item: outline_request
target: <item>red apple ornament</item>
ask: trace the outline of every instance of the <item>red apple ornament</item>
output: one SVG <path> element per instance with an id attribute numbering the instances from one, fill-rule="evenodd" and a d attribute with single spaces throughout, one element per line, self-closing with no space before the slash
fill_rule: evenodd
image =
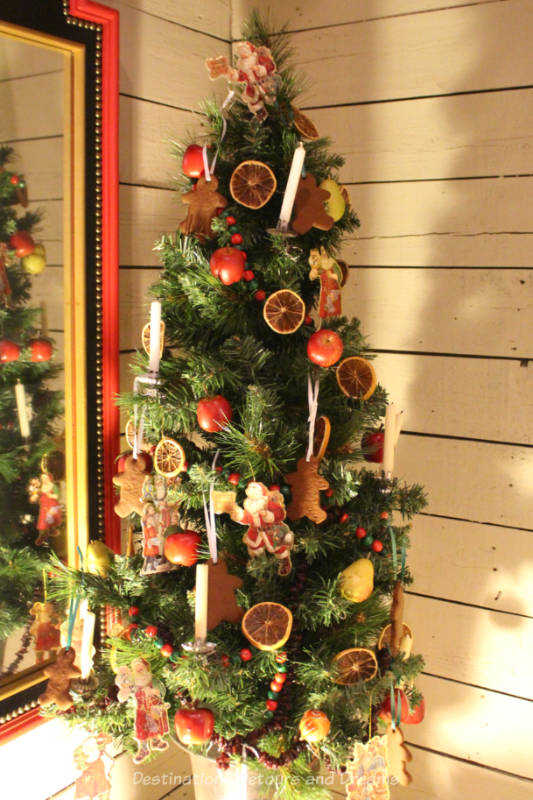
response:
<path id="1" fill-rule="evenodd" d="M 242 251 L 231 247 L 226 247 L 215 250 L 210 259 L 210 268 L 213 275 L 218 278 L 226 285 L 230 285 L 242 279 L 245 271 L 246 254 Z"/>
<path id="2" fill-rule="evenodd" d="M 328 367 L 336 363 L 341 357 L 343 350 L 343 343 L 341 338 L 336 332 L 326 329 L 321 329 L 312 334 L 308 342 L 307 349 L 307 353 L 310 360 L 315 364 L 322 367 Z"/>
<path id="3" fill-rule="evenodd" d="M 15 361 L 19 358 L 20 352 L 20 347 L 15 343 L 10 340 L 5 339 L 0 341 L 0 362 L 6 363 Z"/>
<path id="4" fill-rule="evenodd" d="M 31 354 L 31 362 L 45 362 L 50 360 L 53 351 L 51 342 L 46 339 L 35 339 L 29 342 Z"/>
<path id="5" fill-rule="evenodd" d="M 187 746 L 203 744 L 209 741 L 213 735 L 214 727 L 214 717 L 213 713 L 210 709 L 206 708 L 186 709 L 184 708 L 177 711 L 174 718 L 176 734 L 182 744 Z"/>
<path id="6" fill-rule="evenodd" d="M 192 566 L 198 561 L 198 549 L 201 542 L 201 537 L 197 532 L 190 530 L 184 530 L 179 532 L 173 533 L 165 538 L 164 549 L 164 554 L 167 560 L 173 564 L 184 566 Z"/>
<path id="7" fill-rule="evenodd" d="M 213 397 L 207 397 L 200 400 L 197 405 L 197 418 L 199 426 L 205 431 L 212 433 L 217 432 L 226 425 L 228 421 L 232 419 L 232 409 L 230 404 L 226 398 L 221 395 L 217 395 Z"/>
<path id="8" fill-rule="evenodd" d="M 185 175 L 191 178 L 197 178 L 203 175 L 204 169 L 203 149 L 200 145 L 192 144 L 185 151 L 182 162 L 182 170 Z"/>
<path id="9" fill-rule="evenodd" d="M 26 231 L 20 230 L 13 234 L 12 235 L 9 240 L 9 244 L 10 248 L 15 250 L 16 256 L 20 258 L 24 257 L 32 253 L 35 248 L 35 244 L 31 235 Z"/>
<path id="10" fill-rule="evenodd" d="M 400 721 L 405 724 L 418 724 L 424 719 L 425 713 L 425 702 L 423 698 L 417 706 L 411 709 L 408 698 L 402 689 L 395 689 L 395 699 L 396 711 L 398 704 L 401 704 L 401 716 Z M 391 701 L 389 692 L 385 698 L 380 709 L 379 715 L 384 721 L 389 722 L 391 718 Z"/>
<path id="11" fill-rule="evenodd" d="M 385 436 L 384 431 L 366 431 L 363 436 L 361 443 L 363 448 L 365 451 L 364 458 L 367 462 L 378 463 L 382 463 L 383 457 L 384 440 Z"/>

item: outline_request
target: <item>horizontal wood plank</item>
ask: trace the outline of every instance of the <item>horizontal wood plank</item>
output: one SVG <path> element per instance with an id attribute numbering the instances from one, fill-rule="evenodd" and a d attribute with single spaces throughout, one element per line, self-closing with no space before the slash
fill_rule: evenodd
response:
<path id="1" fill-rule="evenodd" d="M 533 326 L 533 274 L 531 270 L 447 269 L 423 270 L 397 267 L 381 269 L 352 269 L 343 296 L 343 309 L 346 314 L 360 318 L 363 330 L 371 346 L 380 349 L 417 351 L 437 353 L 524 357 L 531 355 L 531 330 Z"/>
<path id="2" fill-rule="evenodd" d="M 289 31 L 299 30 L 317 27 L 326 27 L 353 22 L 364 22 L 365 20 L 409 14 L 447 7 L 464 5 L 464 0 L 405 0 L 369 0 L 337 0 L 332 4 L 327 4 L 320 0 L 306 0 L 305 4 L 298 0 L 271 0 L 268 5 L 273 25 L 271 30 L 278 30 L 287 22 Z M 252 10 L 257 7 L 257 0 L 239 0 L 233 4 L 233 37 L 239 39 L 243 24 Z M 488 0 L 470 0 L 471 3 L 482 3 Z"/>
<path id="3" fill-rule="evenodd" d="M 409 563 L 414 579 L 410 591 L 426 595 L 533 617 L 533 598 L 530 588 L 533 584 L 533 560 L 529 555 L 533 546 L 531 532 L 490 525 L 484 525 L 440 518 L 422 514 L 415 517 L 410 535 Z"/>
<path id="4" fill-rule="evenodd" d="M 533 444 L 533 429 L 531 423 L 533 412 L 533 361 L 524 367 L 519 360 L 479 359 L 380 353 L 374 362 L 379 381 L 385 386 L 393 399 L 404 411 L 403 430 L 526 444 Z"/>
<path id="5" fill-rule="evenodd" d="M 307 106 L 326 106 L 358 102 L 427 96 L 531 85 L 530 46 L 530 31 L 533 26 L 533 7 L 525 0 L 509 0 L 505 2 L 446 8 L 423 14 L 416 14 L 316 29 L 294 34 L 295 60 L 299 69 L 306 74 L 310 89 L 303 94 L 300 103 Z"/>
<path id="6" fill-rule="evenodd" d="M 531 262 L 532 237 L 530 233 L 477 233 L 473 234 L 453 233 L 437 233 L 413 234 L 407 231 L 405 234 L 391 235 L 366 236 L 361 233 L 356 239 L 345 240 L 342 254 L 344 259 L 353 264 L 369 266 L 419 266 L 424 267 L 453 265 L 457 267 L 528 267 Z"/>
<path id="7" fill-rule="evenodd" d="M 153 246 L 163 233 L 174 233 L 185 215 L 183 205 L 179 203 L 179 197 L 176 192 L 142 187 L 121 186 L 119 193 L 120 208 L 119 221 L 120 263 L 124 265 L 160 266 L 158 253 L 153 251 Z"/>
<path id="8" fill-rule="evenodd" d="M 533 495 L 531 491 L 531 476 L 533 472 L 533 448 L 429 437 L 400 435 L 394 473 L 408 481 L 424 484 L 428 495 L 427 513 L 447 516 L 477 522 L 486 522 L 508 527 L 533 528 Z"/>
<path id="9" fill-rule="evenodd" d="M 483 798 L 483 800 L 501 800 L 506 797 L 515 800 L 529 800 L 533 789 L 530 781 L 504 774 L 435 753 L 426 751 L 414 746 L 409 746 L 413 759 L 409 764 L 408 769 L 414 780 L 408 787 L 391 787 L 391 800 L 449 800 L 453 798 Z M 410 729 L 405 725 L 403 733 L 409 738 Z"/>
<path id="10" fill-rule="evenodd" d="M 0 81 L 3 82 L 53 72 L 62 72 L 64 66 L 63 53 L 32 43 L 21 37 L 10 38 L 6 35 L 2 35 L 2 50 L 0 62 Z"/>
<path id="11" fill-rule="evenodd" d="M 404 619 L 414 632 L 414 652 L 423 654 L 426 672 L 439 676 L 526 698 L 533 699 L 533 687 L 531 681 L 531 664 L 533 660 L 533 619 L 422 597 L 407 595 L 405 606 Z"/>
<path id="12" fill-rule="evenodd" d="M 340 173 L 342 182 L 413 180 L 473 176 L 530 174 L 531 170 L 531 152 L 533 145 L 533 89 L 464 95 L 332 108 L 315 109 L 308 112 L 321 134 L 332 138 L 332 148 L 344 156 L 346 162 Z"/>
<path id="13" fill-rule="evenodd" d="M 45 199 L 57 199 L 63 197 L 63 155 L 64 141 L 62 135 L 52 138 L 12 142 L 6 142 L 15 148 L 15 156 L 8 166 L 9 170 L 22 174 L 26 182 L 29 199 L 38 202 Z"/>
<path id="14" fill-rule="evenodd" d="M 63 330 L 64 326 L 63 268 L 60 266 L 47 266 L 45 270 L 39 275 L 34 276 L 32 280 L 30 306 L 39 307 L 44 303 L 45 307 L 48 329 L 55 331 Z M 35 327 L 39 327 L 41 323 L 40 315 L 36 320 Z"/>
<path id="15" fill-rule="evenodd" d="M 3 110 L 0 120 L 0 141 L 8 141 L 62 135 L 64 123 L 63 114 L 63 72 L 58 72 L 18 79 L 16 85 L 9 81 L 0 83 L 0 106 Z"/>
<path id="16" fill-rule="evenodd" d="M 106 4 L 120 11 L 121 18 L 129 6 L 147 14 L 182 25 L 191 29 L 209 34 L 218 38 L 230 39 L 230 0 L 199 0 L 193 3 L 177 3 L 173 0 L 111 0 Z"/>
<path id="17" fill-rule="evenodd" d="M 128 97 L 122 96 L 120 102 L 121 138 L 119 172 L 121 181 L 129 184 L 173 188 L 176 176 L 181 174 L 181 164 L 172 154 L 172 141 L 186 140 L 188 132 L 198 128 L 197 118 L 192 113 Z"/>
<path id="18" fill-rule="evenodd" d="M 190 30 L 161 18 L 141 12 L 125 4 L 121 9 L 120 26 L 120 51 L 121 55 L 120 92 L 126 94 L 185 109 L 197 109 L 203 98 L 215 96 L 220 99 L 225 96 L 226 86 L 224 81 L 211 82 L 203 62 L 209 57 L 229 54 L 229 44 L 214 39 L 208 35 Z"/>
<path id="19" fill-rule="evenodd" d="M 530 745 L 533 735 L 533 719 L 530 702 L 489 691 L 428 676 L 420 676 L 416 683 L 426 698 L 426 719 L 421 725 L 404 726 L 403 731 L 407 741 L 479 764 L 488 766 L 527 778 L 533 778 L 533 765 Z M 482 796 L 474 793 L 473 798 Z"/>
<path id="20" fill-rule="evenodd" d="M 533 177 L 513 178 L 412 182 L 406 182 L 349 186 L 351 204 L 361 218 L 360 234 L 365 237 L 449 234 L 476 236 L 480 234 L 508 232 L 533 234 L 533 221 L 523 198 L 533 192 Z"/>

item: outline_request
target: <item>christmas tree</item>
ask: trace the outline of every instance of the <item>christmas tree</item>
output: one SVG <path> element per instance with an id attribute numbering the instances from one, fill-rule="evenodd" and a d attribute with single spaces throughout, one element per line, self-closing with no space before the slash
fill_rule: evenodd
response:
<path id="1" fill-rule="evenodd" d="M 53 347 L 43 328 L 43 308 L 30 305 L 33 278 L 46 268 L 44 246 L 35 242 L 30 232 L 40 221 L 40 213 L 26 211 L 18 214 L 18 206 L 28 206 L 26 183 L 21 175 L 8 168 L 15 151 L 5 144 L 0 149 L 0 505 L 3 514 L 0 544 L 0 641 L 29 620 L 29 608 L 42 583 L 43 570 L 48 561 L 49 537 L 61 532 L 61 511 L 56 482 L 63 478 L 63 461 L 54 439 L 60 432 L 57 421 L 62 411 L 62 393 L 50 387 L 50 381 L 61 371 L 61 366 L 52 360 Z"/>
<path id="2" fill-rule="evenodd" d="M 368 346 L 357 321 L 341 315 L 341 293 L 348 269 L 339 257 L 343 237 L 360 225 L 336 173 L 343 163 L 294 103 L 301 86 L 288 64 L 289 52 L 285 36 L 270 37 L 255 16 L 237 49 L 234 66 L 224 56 L 207 60 L 210 77 L 228 81 L 231 92 L 222 109 L 209 100 L 202 107 L 203 134 L 177 148 L 185 176 L 178 190 L 188 213 L 177 234 L 163 236 L 158 245 L 164 268 L 153 294 L 163 306 L 164 350 L 159 364 L 161 327 L 156 307 L 143 338 L 147 352 L 137 355 L 135 389 L 119 401 L 130 416 L 129 430 L 133 453 L 122 458 L 116 482 L 120 492 L 117 513 L 142 522 L 143 542 L 141 554 L 111 557 L 104 550 L 88 573 L 59 568 L 55 591 L 62 600 L 75 590 L 94 607 L 108 605 L 124 619 L 95 661 L 98 688 L 76 694 L 67 717 L 122 738 L 138 763 L 164 746 L 167 729 L 162 694 L 179 739 L 189 746 L 215 742 L 221 769 L 248 754 L 247 766 L 265 774 L 277 769 L 280 797 L 318 796 L 323 790 L 310 779 L 317 760 L 328 770 L 342 769 L 353 759 L 356 743 L 366 743 L 390 718 L 421 715 L 421 699 L 412 682 L 423 666 L 421 658 L 410 654 L 411 629 L 402 621 L 403 588 L 411 579 L 405 560 L 410 518 L 425 504 L 423 490 L 367 467 L 362 437 L 377 428 L 386 410 L 386 391 L 377 383 Z M 150 736 L 142 727 L 140 694 L 145 686 L 159 687 L 159 721 Z"/>

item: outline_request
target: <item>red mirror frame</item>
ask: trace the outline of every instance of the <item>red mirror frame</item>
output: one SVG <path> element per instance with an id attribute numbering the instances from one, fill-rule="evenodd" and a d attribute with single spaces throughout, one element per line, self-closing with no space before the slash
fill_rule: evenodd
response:
<path id="1" fill-rule="evenodd" d="M 100 134 L 101 176 L 100 191 L 102 229 L 99 243 L 101 247 L 101 316 L 102 352 L 100 365 L 96 365 L 96 426 L 98 438 L 103 448 L 103 457 L 97 478 L 99 486 L 98 517 L 98 530 L 103 531 L 106 543 L 116 552 L 120 552 L 120 520 L 113 512 L 114 492 L 112 481 L 115 460 L 119 451 L 119 412 L 114 400 L 119 390 L 118 295 L 118 188 L 119 184 L 118 161 L 119 71 L 119 15 L 117 11 L 90 0 L 57 0 L 58 6 L 62 5 L 67 23 L 101 31 L 101 47 L 94 73 L 101 79 L 100 106 L 101 123 Z M 0 726 L 0 744 L 20 735 L 46 721 L 38 706 L 26 712 L 18 714 Z M 34 0 L 17 0 L 21 3 L 28 2 L 33 4 Z M 41 14 L 47 15 L 44 7 Z"/>

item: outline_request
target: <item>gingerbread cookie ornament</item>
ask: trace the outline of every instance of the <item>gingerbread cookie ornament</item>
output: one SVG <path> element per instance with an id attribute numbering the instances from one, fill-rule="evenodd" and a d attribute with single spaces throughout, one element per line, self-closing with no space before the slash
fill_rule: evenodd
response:
<path id="1" fill-rule="evenodd" d="M 218 210 L 227 207 L 227 199 L 217 191 L 218 187 L 218 179 L 212 175 L 209 181 L 203 176 L 199 178 L 193 190 L 182 195 L 181 199 L 183 203 L 188 205 L 188 211 L 186 219 L 180 225 L 180 230 L 184 235 L 195 234 L 201 242 L 214 235 L 211 229 L 211 221 L 216 215 Z"/>
<path id="2" fill-rule="evenodd" d="M 316 456 L 311 456 L 308 461 L 304 455 L 297 463 L 297 471 L 285 476 L 285 480 L 291 487 L 292 499 L 287 511 L 288 519 L 295 520 L 305 516 L 319 525 L 326 519 L 326 513 L 320 504 L 320 491 L 329 489 L 329 482 L 318 473 L 320 462 Z"/>
<path id="3" fill-rule="evenodd" d="M 148 455 L 139 452 L 137 459 L 130 455 L 126 458 L 123 472 L 113 477 L 113 484 L 120 488 L 120 500 L 114 505 L 114 511 L 119 517 L 124 518 L 133 512 L 143 516 L 143 511 L 142 492 L 144 480 L 146 476 L 150 471 L 150 460 Z"/>
<path id="4" fill-rule="evenodd" d="M 294 215 L 291 226 L 294 231 L 301 235 L 306 233 L 313 227 L 323 230 L 330 230 L 334 223 L 333 218 L 327 214 L 324 203 L 330 196 L 329 191 L 318 188 L 315 177 L 311 173 L 307 173 L 306 177 L 300 179 L 294 203 Z"/>
<path id="5" fill-rule="evenodd" d="M 70 708 L 74 702 L 69 691 L 71 679 L 81 675 L 81 671 L 74 664 L 76 653 L 73 647 L 60 649 L 56 657 L 56 661 L 45 669 L 44 672 L 49 679 L 44 693 L 39 696 L 38 701 L 41 706 L 45 706 L 54 703 L 60 710 L 64 711 Z"/>
<path id="6" fill-rule="evenodd" d="M 390 776 L 395 778 L 401 786 L 407 786 L 412 780 L 411 774 L 407 771 L 406 764 L 413 759 L 410 752 L 404 744 L 404 737 L 399 727 L 393 728 L 392 724 L 388 724 L 386 734 L 387 736 L 388 772 Z"/>

